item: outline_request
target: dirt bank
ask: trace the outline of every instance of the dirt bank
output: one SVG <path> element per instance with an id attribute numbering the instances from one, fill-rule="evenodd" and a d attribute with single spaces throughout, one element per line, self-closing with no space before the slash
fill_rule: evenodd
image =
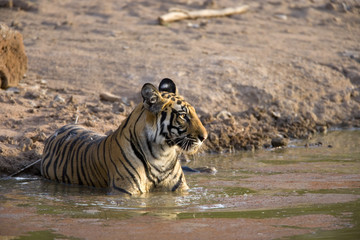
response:
<path id="1" fill-rule="evenodd" d="M 251 7 L 247 13 L 230 17 L 181 21 L 162 26 L 158 24 L 157 17 L 167 12 L 171 7 L 194 10 L 204 8 L 204 1 L 121 1 L 44 1 L 13 1 L 12 5 L 1 4 L 0 21 L 22 33 L 28 60 L 28 72 L 18 88 L 0 92 L 0 173 L 6 175 L 39 158 L 41 154 L 44 140 L 55 128 L 77 121 L 103 134 L 116 128 L 139 100 L 139 92 L 142 85 L 147 82 L 158 84 L 163 77 L 172 78 L 178 85 L 180 91 L 196 108 L 210 134 L 204 151 L 217 151 L 250 150 L 286 143 L 288 138 L 307 138 L 332 126 L 360 126 L 360 4 L 357 0 L 275 1 L 242 1 Z M 113 102 L 100 101 L 99 94 L 106 91 L 121 97 L 121 101 Z M 239 1 L 226 0 L 210 6 L 219 8 L 240 5 Z"/>

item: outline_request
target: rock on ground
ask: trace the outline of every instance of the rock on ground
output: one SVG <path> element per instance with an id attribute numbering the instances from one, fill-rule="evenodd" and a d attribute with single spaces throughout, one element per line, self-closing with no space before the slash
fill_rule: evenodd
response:
<path id="1" fill-rule="evenodd" d="M 4 23 L 0 23 L 0 87 L 4 89 L 11 87 L 17 86 L 19 82 L 23 77 L 27 70 L 27 58 L 24 47 L 22 35 L 17 31 L 10 28 Z"/>

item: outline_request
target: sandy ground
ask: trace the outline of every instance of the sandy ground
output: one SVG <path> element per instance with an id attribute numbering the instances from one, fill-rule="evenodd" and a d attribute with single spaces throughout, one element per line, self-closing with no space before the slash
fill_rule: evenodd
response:
<path id="1" fill-rule="evenodd" d="M 77 121 L 99 132 L 106 133 L 117 128 L 121 122 L 139 101 L 139 92 L 143 84 L 147 82 L 158 84 L 163 77 L 171 78 L 177 83 L 179 91 L 195 107 L 210 134 L 204 150 L 219 152 L 270 147 L 276 138 L 309 138 L 315 133 L 336 126 L 360 126 L 360 2 L 356 0 L 240 1 L 209 1 L 214 4 L 207 4 L 202 0 L 154 1 L 47 1 L 13 1 L 13 8 L 2 5 L 0 12 L 0 21 L 22 33 L 28 60 L 28 72 L 17 88 L 0 91 L 0 175 L 7 175 L 40 158 L 44 141 L 49 134 L 62 125 Z M 191 10 L 237 6 L 247 4 L 251 7 L 247 13 L 230 17 L 179 21 L 162 26 L 158 24 L 157 18 L 172 8 L 178 8 Z M 101 101 L 98 95 L 103 92 L 109 92 L 120 97 L 121 101 L 113 102 Z"/>

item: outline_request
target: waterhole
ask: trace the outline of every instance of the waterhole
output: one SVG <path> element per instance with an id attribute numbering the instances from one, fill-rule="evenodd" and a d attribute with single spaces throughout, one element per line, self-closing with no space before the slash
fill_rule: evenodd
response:
<path id="1" fill-rule="evenodd" d="M 12 239 L 115 239 L 130 238 L 159 239 L 163 238 L 196 239 L 281 239 L 355 239 L 360 236 L 360 130 L 344 130 L 331 132 L 306 141 L 292 141 L 288 148 L 218 155 L 196 155 L 188 165 L 192 167 L 212 166 L 219 171 L 215 174 L 195 173 L 185 174 L 190 190 L 186 193 L 151 193 L 133 197 L 127 197 L 107 194 L 105 190 L 54 183 L 36 176 L 24 176 L 0 181 L 0 237 Z"/>

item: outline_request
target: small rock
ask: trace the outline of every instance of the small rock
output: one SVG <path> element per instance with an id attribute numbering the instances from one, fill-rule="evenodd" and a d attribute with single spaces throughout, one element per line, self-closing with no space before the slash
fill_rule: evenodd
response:
<path id="1" fill-rule="evenodd" d="M 342 99 L 340 94 L 338 93 L 334 93 L 329 96 L 330 101 L 337 103 L 340 103 Z"/>
<path id="2" fill-rule="evenodd" d="M 281 114 L 279 112 L 275 111 L 271 111 L 272 118 L 273 116 L 276 120 L 277 119 L 281 118 Z"/>
<path id="3" fill-rule="evenodd" d="M 77 101 L 73 95 L 71 95 L 67 100 L 67 104 L 73 104 L 73 105 L 77 104 Z"/>
<path id="4" fill-rule="evenodd" d="M 23 24 L 20 22 L 16 20 L 14 20 L 12 21 L 10 26 L 16 29 L 18 29 L 18 30 L 23 28 Z"/>
<path id="5" fill-rule="evenodd" d="M 208 173 L 213 174 L 217 173 L 217 171 L 215 167 L 211 167 L 205 166 L 206 167 L 202 167 L 194 168 L 195 170 L 201 173 Z"/>
<path id="6" fill-rule="evenodd" d="M 195 23 L 190 23 L 190 21 L 187 25 L 188 27 L 193 28 L 198 28 L 201 26 L 199 24 Z"/>
<path id="7" fill-rule="evenodd" d="M 112 112 L 115 114 L 117 114 L 125 112 L 125 106 L 124 108 L 123 104 L 114 103 L 112 108 Z"/>
<path id="8" fill-rule="evenodd" d="M 60 96 L 61 95 L 57 95 L 54 97 L 54 101 L 57 102 L 65 103 L 65 99 Z"/>
<path id="9" fill-rule="evenodd" d="M 36 135 L 32 137 L 31 138 L 34 143 L 37 142 L 44 142 L 47 138 L 46 134 L 42 132 L 41 132 Z"/>
<path id="10" fill-rule="evenodd" d="M 317 126 L 316 128 L 318 132 L 323 133 L 327 133 L 327 126 Z"/>
<path id="11" fill-rule="evenodd" d="M 30 99 L 36 99 L 40 98 L 40 94 L 39 92 L 31 91 L 27 91 L 24 95 L 25 98 Z"/>
<path id="12" fill-rule="evenodd" d="M 274 17 L 281 20 L 287 20 L 287 15 L 283 14 L 275 14 Z"/>
<path id="13" fill-rule="evenodd" d="M 89 120 L 89 119 L 85 121 L 84 125 L 88 127 L 95 127 L 96 126 L 96 122 L 93 120 Z"/>
<path id="14" fill-rule="evenodd" d="M 207 0 L 203 3 L 203 7 L 211 9 L 215 9 L 218 8 L 218 4 L 217 1 L 213 0 Z"/>
<path id="15" fill-rule="evenodd" d="M 268 143 L 264 143 L 266 144 L 263 144 L 263 147 L 266 149 L 270 148 L 271 146 L 272 145 Z"/>
<path id="16" fill-rule="evenodd" d="M 11 87 L 7 89 L 6 92 L 12 93 L 16 93 L 16 94 L 20 93 L 20 89 L 16 87 Z"/>
<path id="17" fill-rule="evenodd" d="M 216 134 L 212 132 L 209 134 L 209 139 L 212 143 L 217 144 L 219 144 L 219 139 L 217 135 L 218 134 Z"/>
<path id="18" fill-rule="evenodd" d="M 271 144 L 274 148 L 279 147 L 283 147 L 288 145 L 289 140 L 285 138 L 277 137 L 276 137 L 271 140 Z"/>
<path id="19" fill-rule="evenodd" d="M 40 82 L 40 84 L 45 85 L 47 84 L 47 80 L 43 79 L 41 79 Z"/>
<path id="20" fill-rule="evenodd" d="M 229 111 L 223 110 L 219 112 L 216 116 L 216 118 L 224 120 L 228 119 L 232 117 L 232 115 Z"/>
<path id="21" fill-rule="evenodd" d="M 347 78 L 348 77 L 350 79 L 351 83 L 355 85 L 360 86 L 360 71 L 357 67 L 353 66 L 349 67 L 348 67 L 344 69 L 344 72 Z"/>
<path id="22" fill-rule="evenodd" d="M 31 138 L 25 138 L 21 140 L 19 144 L 19 146 L 22 152 L 23 150 L 23 152 L 31 150 L 33 147 L 33 142 Z"/>
<path id="23" fill-rule="evenodd" d="M 246 145 L 245 148 L 247 151 L 255 151 L 255 146 L 253 145 Z"/>
<path id="24" fill-rule="evenodd" d="M 335 4 L 330 2 L 325 5 L 325 9 L 330 10 L 336 10 L 337 8 Z"/>

